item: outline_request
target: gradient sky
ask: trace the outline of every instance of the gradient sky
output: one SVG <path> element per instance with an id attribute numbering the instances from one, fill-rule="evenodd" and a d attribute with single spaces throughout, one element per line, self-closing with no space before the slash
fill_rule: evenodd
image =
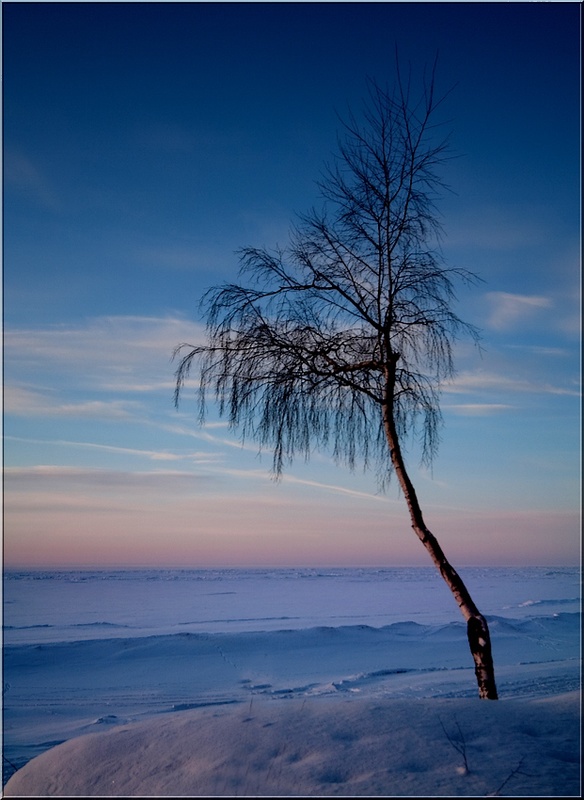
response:
<path id="1" fill-rule="evenodd" d="M 172 406 L 174 345 L 201 340 L 203 328 L 197 304 L 205 287 L 236 278 L 238 247 L 284 245 L 294 216 L 319 203 L 315 180 L 335 149 L 340 115 L 359 110 L 368 75 L 383 83 L 394 81 L 394 47 L 417 76 L 439 51 L 438 87 L 454 90 L 443 110 L 457 157 L 443 175 L 454 191 L 440 203 L 446 235 L 444 250 L 448 264 L 477 271 L 485 283 L 460 293 L 459 315 L 483 329 L 483 352 L 462 345 L 457 354 L 458 377 L 444 389 L 442 444 L 432 473 L 419 469 L 415 450 L 407 456 L 427 521 L 454 564 L 577 564 L 580 552 L 580 5 L 576 3 L 324 3 L 37 4 L 4 2 L 3 15 L 4 145 L 4 556 L 6 566 L 129 565 L 181 566 L 430 564 L 412 529 L 396 486 L 379 496 L 374 475 L 336 467 L 324 453 L 294 464 L 279 484 L 270 480 L 270 453 L 259 456 L 253 442 L 244 446 L 212 412 L 209 426 L 199 428 L 192 383 L 178 411 Z"/>

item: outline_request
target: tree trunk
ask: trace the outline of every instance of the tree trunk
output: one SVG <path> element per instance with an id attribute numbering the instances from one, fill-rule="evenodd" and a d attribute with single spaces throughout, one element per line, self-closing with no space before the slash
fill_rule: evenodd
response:
<path id="1" fill-rule="evenodd" d="M 407 504 L 410 515 L 413 530 L 429 553 L 431 558 L 451 591 L 467 623 L 467 634 L 470 648 L 474 663 L 480 699 L 498 699 L 495 679 L 489 629 L 486 621 L 475 605 L 463 581 L 447 559 L 437 540 L 426 526 L 416 494 L 406 470 L 389 405 L 384 405 L 384 425 L 391 456 L 392 464 Z"/>

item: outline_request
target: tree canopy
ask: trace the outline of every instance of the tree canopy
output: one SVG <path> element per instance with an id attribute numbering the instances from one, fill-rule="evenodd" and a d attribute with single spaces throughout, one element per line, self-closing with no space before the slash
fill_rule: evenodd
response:
<path id="1" fill-rule="evenodd" d="M 245 247 L 239 252 L 241 283 L 212 287 L 202 301 L 207 323 L 208 344 L 201 346 L 179 345 L 174 354 L 180 358 L 176 376 L 175 403 L 195 360 L 200 362 L 199 400 L 202 419 L 210 391 L 218 403 L 220 412 L 240 434 L 273 451 L 273 468 L 277 476 L 296 453 L 308 457 L 315 447 L 331 448 L 334 457 L 354 468 L 356 460 L 375 467 L 383 485 L 392 469 L 380 408 L 387 401 L 387 376 L 393 373 L 392 412 L 398 435 L 404 441 L 413 434 L 419 439 L 422 463 L 429 464 L 437 449 L 440 422 L 439 394 L 441 382 L 454 374 L 452 351 L 454 340 L 463 333 L 477 340 L 477 329 L 463 321 L 452 311 L 456 282 L 476 280 L 468 270 L 445 267 L 440 250 L 441 225 L 435 201 L 445 187 L 438 170 L 450 156 L 447 137 L 441 139 L 433 116 L 444 98 L 435 99 L 433 74 L 419 97 L 412 101 L 410 86 L 400 80 L 392 94 L 372 81 L 361 123 L 352 114 L 342 127 L 336 160 L 326 168 L 319 184 L 324 206 L 299 217 L 285 249 Z"/>

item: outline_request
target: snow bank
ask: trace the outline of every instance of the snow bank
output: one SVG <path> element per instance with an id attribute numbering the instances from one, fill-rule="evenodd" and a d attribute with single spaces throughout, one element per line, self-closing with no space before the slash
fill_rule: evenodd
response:
<path id="1" fill-rule="evenodd" d="M 151 719 L 72 739 L 34 758 L 8 781 L 4 796 L 353 796 L 484 796 L 493 795 L 536 796 L 579 796 L 579 693 L 573 692 L 554 697 L 493 702 L 474 699 L 388 699 L 359 696 L 280 699 L 251 698 L 246 704 L 212 706 L 160 715 Z"/>

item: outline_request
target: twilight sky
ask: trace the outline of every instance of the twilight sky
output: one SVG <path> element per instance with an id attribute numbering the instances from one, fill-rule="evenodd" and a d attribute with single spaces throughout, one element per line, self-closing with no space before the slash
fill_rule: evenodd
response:
<path id="1" fill-rule="evenodd" d="M 482 329 L 483 352 L 461 345 L 455 382 L 444 387 L 442 444 L 432 473 L 419 469 L 415 450 L 407 456 L 428 524 L 454 564 L 576 564 L 580 554 L 580 250 L 579 3 L 20 3 L 4 2 L 3 14 L 4 214 L 4 555 L 6 566 L 129 565 L 181 566 L 430 564 L 414 535 L 396 485 L 380 496 L 374 475 L 336 467 L 324 453 L 294 464 L 279 484 L 270 480 L 270 455 L 240 442 L 212 412 L 207 427 L 199 428 L 192 382 L 178 411 L 172 406 L 174 345 L 201 341 L 203 326 L 197 303 L 206 287 L 236 279 L 238 247 L 284 245 L 294 216 L 320 203 L 315 182 L 336 148 L 339 117 L 360 109 L 368 76 L 392 84 L 395 46 L 417 76 L 439 51 L 438 88 L 456 87 L 442 111 L 458 157 L 443 172 L 453 191 L 442 199 L 446 262 L 478 273 L 485 283 L 459 294 L 458 314 Z"/>

